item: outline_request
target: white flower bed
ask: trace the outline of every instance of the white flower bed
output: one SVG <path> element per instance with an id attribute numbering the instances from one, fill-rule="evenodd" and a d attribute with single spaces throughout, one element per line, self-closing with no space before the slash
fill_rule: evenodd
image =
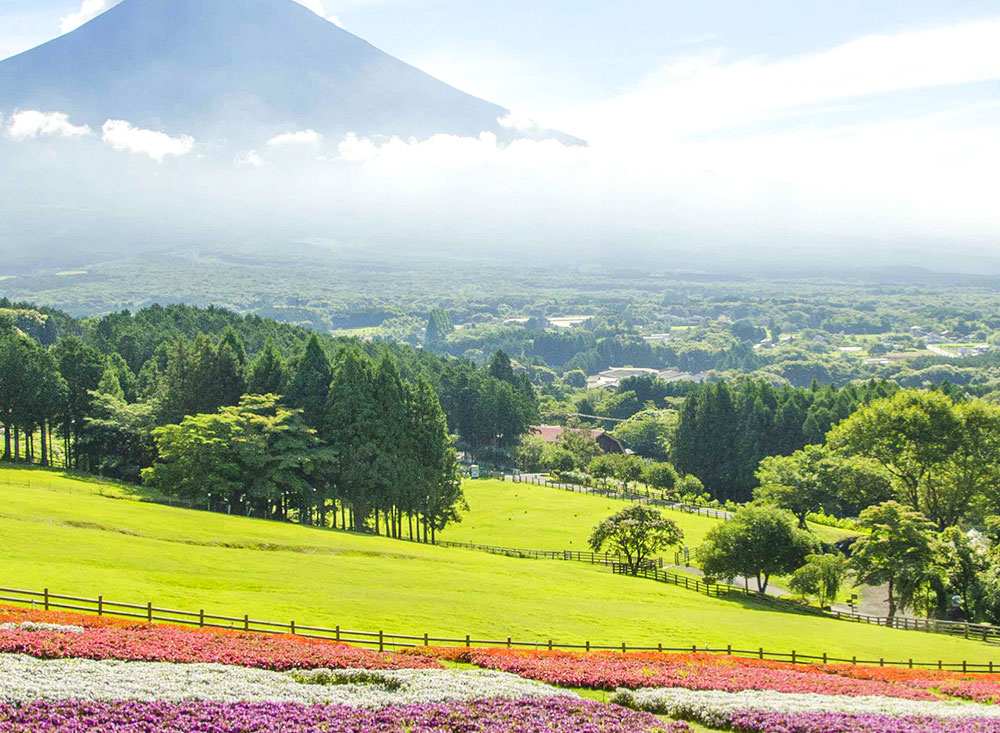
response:
<path id="1" fill-rule="evenodd" d="M 215 664 L 182 664 L 151 662 L 98 661 L 81 659 L 42 660 L 20 655 L 0 655 L 0 702 L 52 701 L 69 699 L 99 702 L 124 701 L 144 701 L 287 702 L 335 704 L 373 708 L 395 705 L 428 702 L 442 702 L 501 697 L 520 699 L 574 694 L 503 672 L 470 670 L 393 670 L 389 671 L 333 670 L 287 673 Z"/>
<path id="2" fill-rule="evenodd" d="M 81 626 L 31 622 L 23 622 L 19 623 L 6 623 L 0 624 L 0 631 L 4 631 L 19 630 L 32 632 L 41 631 L 51 631 L 73 633 L 84 633 L 85 629 Z"/>
<path id="3" fill-rule="evenodd" d="M 712 727 L 725 727 L 731 714 L 742 711 L 755 711 L 794 714 L 799 713 L 838 713 L 883 715 L 895 717 L 914 716 L 941 718 L 1000 718 L 1000 707 L 961 701 L 917 701 L 878 696 L 836 696 L 808 693 L 786 693 L 764 690 L 752 690 L 736 692 L 690 690 L 683 688 L 649 688 L 638 690 L 619 689 L 610 701 L 634 709 L 676 718 L 696 721 Z"/>

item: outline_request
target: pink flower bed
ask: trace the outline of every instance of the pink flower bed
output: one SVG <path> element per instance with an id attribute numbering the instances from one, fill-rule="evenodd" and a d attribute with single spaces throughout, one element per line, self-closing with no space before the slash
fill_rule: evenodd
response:
<path id="1" fill-rule="evenodd" d="M 280 671 L 303 668 L 354 668 L 377 669 L 434 668 L 442 666 L 430 657 L 380 653 L 344 644 L 289 635 L 269 635 L 217 629 L 194 629 L 168 625 L 154 625 L 78 614 L 37 612 L 18 609 L 0 609 L 0 623 L 22 623 L 27 621 L 84 626 L 82 634 L 59 631 L 0 630 L 0 653 L 14 653 L 49 659 L 75 658 L 188 663 L 202 662 L 253 667 Z"/>
<path id="2" fill-rule="evenodd" d="M 793 665 L 789 663 L 709 654 L 611 653 L 606 652 L 588 653 L 510 650 L 506 649 L 438 649 L 410 652 L 471 663 L 483 668 L 499 670 L 561 686 L 611 690 L 618 688 L 679 687 L 696 690 L 716 690 L 732 692 L 744 690 L 772 690 L 778 692 L 857 696 L 875 695 L 914 700 L 935 700 L 948 696 L 988 703 L 1000 699 L 1000 675 L 965 675 L 960 673 L 844 665 Z"/>

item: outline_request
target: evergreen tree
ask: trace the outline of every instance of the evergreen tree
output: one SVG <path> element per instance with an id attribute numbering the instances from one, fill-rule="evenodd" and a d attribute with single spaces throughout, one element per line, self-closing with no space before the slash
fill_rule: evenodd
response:
<path id="1" fill-rule="evenodd" d="M 403 509 L 411 518 L 410 535 L 413 536 L 412 517 L 415 513 L 418 518 L 418 540 L 422 525 L 424 542 L 428 540 L 428 529 L 432 540 L 435 533 L 458 518 L 457 511 L 464 504 L 456 454 L 449 435 L 446 420 L 438 399 L 427 379 L 422 375 L 415 384 L 409 387 L 407 434 L 414 479 L 412 483 L 413 490 L 405 493 Z"/>
<path id="2" fill-rule="evenodd" d="M 509 356 L 503 351 L 497 351 L 491 360 L 488 369 L 488 374 L 495 379 L 505 382 L 514 386 L 518 385 L 513 368 L 512 362 Z"/>
<path id="3" fill-rule="evenodd" d="M 454 327 L 450 318 L 447 312 L 439 307 L 430 312 L 427 323 L 424 344 L 426 348 L 433 349 L 439 349 L 443 347 L 448 335 L 454 331 Z"/>
<path id="4" fill-rule="evenodd" d="M 331 382 L 331 368 L 329 360 L 317 336 L 313 334 L 310 338 L 302 355 L 296 364 L 294 376 L 289 384 L 286 400 L 291 407 L 302 409 L 307 423 L 312 427 L 319 428 L 323 422 L 324 408 Z"/>
<path id="5" fill-rule="evenodd" d="M 167 353 L 163 379 L 163 398 L 161 408 L 161 422 L 177 423 L 187 415 L 196 413 L 192 395 L 192 361 L 188 345 L 184 337 L 179 337 L 173 346 Z"/>
<path id="6" fill-rule="evenodd" d="M 111 396 L 121 401 L 125 401 L 125 393 L 120 383 L 117 371 L 109 367 L 105 369 L 97 388 L 98 393 Z"/>
<path id="7" fill-rule="evenodd" d="M 362 529 L 374 506 L 373 500 L 377 485 L 376 468 L 377 455 L 380 449 L 374 391 L 374 376 L 370 360 L 354 348 L 347 348 L 339 356 L 334 377 L 330 385 L 325 405 L 321 435 L 333 454 L 332 483 L 338 496 L 351 510 L 351 527 L 356 530 Z"/>
<path id="8" fill-rule="evenodd" d="M 384 354 L 375 372 L 373 390 L 375 420 L 371 426 L 375 432 L 374 439 L 377 444 L 374 466 L 376 482 L 373 499 L 374 507 L 385 514 L 387 536 L 397 536 L 399 517 L 395 512 L 397 492 L 415 480 L 415 469 L 407 448 L 413 438 L 407 434 L 407 395 L 395 363 L 388 354 Z M 376 513 L 376 530 L 379 526 L 379 517 Z"/>
<path id="9" fill-rule="evenodd" d="M 216 407 L 237 405 L 246 390 L 246 384 L 244 378 L 244 366 L 240 356 L 229 342 L 223 341 L 218 348 L 216 354 L 215 376 L 213 389 L 216 393 L 216 399 L 212 401 L 218 403 Z"/>
<path id="10" fill-rule="evenodd" d="M 77 466 L 72 444 L 77 441 L 84 427 L 84 422 L 89 410 L 91 398 L 90 393 L 96 389 L 104 373 L 105 361 L 96 350 L 74 337 L 68 337 L 59 341 L 53 348 L 53 354 L 57 361 L 60 372 L 67 385 L 66 400 L 63 406 L 64 425 L 67 461 L 68 465 Z"/>
<path id="11" fill-rule="evenodd" d="M 231 325 L 225 329 L 219 342 L 220 349 L 224 345 L 228 345 L 232 351 L 239 365 L 241 373 L 246 368 L 247 362 L 247 358 L 246 349 L 243 341 Z M 270 344 L 274 342 L 269 340 Z"/>
<path id="12" fill-rule="evenodd" d="M 284 394 L 288 384 L 288 371 L 283 359 L 276 347 L 273 340 L 269 339 L 264 349 L 253 362 L 250 368 L 247 381 L 247 391 L 251 394 Z"/>

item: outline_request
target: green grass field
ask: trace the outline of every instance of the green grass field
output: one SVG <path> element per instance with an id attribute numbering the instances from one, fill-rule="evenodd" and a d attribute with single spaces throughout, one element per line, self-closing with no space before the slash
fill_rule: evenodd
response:
<path id="1" fill-rule="evenodd" d="M 922 633 L 897 631 L 779 611 L 761 602 L 713 599 L 672 586 L 610 574 L 606 569 L 573 562 L 514 559 L 468 550 L 442 548 L 253 519 L 171 508 L 137 501 L 125 489 L 77 480 L 52 472 L 0 469 L 0 585 L 116 600 L 235 615 L 249 614 L 260 619 L 402 633 L 491 638 L 575 642 L 726 646 L 874 658 L 987 662 L 993 650 L 976 642 Z M 574 495 L 559 491 L 552 500 L 555 513 L 558 497 L 572 499 Z M 558 512 L 552 521 L 564 524 Z"/>
<path id="2" fill-rule="evenodd" d="M 601 520 L 630 505 L 627 501 L 536 485 L 483 479 L 465 482 L 464 490 L 469 507 L 461 523 L 448 528 L 440 534 L 439 539 L 529 549 L 558 550 L 588 550 L 587 540 L 593 529 Z M 663 513 L 677 523 L 684 532 L 684 543 L 693 550 L 701 545 L 707 532 L 720 520 L 667 508 Z M 809 527 L 822 541 L 835 542 L 855 534 L 848 530 L 813 524 Z"/>
<path id="3" fill-rule="evenodd" d="M 603 519 L 629 506 L 631 502 L 524 483 L 514 483 L 495 480 L 466 481 L 464 489 L 470 511 L 464 513 L 462 522 L 446 529 L 439 539 L 528 549 L 589 551 L 587 540 L 595 526 Z M 685 534 L 685 544 L 692 548 L 701 544 L 705 535 L 717 522 L 713 519 L 677 511 L 665 511 L 666 516 L 678 523 Z"/>

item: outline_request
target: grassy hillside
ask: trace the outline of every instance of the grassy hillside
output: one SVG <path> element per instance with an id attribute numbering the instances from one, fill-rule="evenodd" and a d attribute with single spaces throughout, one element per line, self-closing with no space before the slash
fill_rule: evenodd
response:
<path id="1" fill-rule="evenodd" d="M 484 479 L 466 482 L 464 489 L 469 508 L 461 523 L 448 528 L 440 534 L 440 539 L 530 549 L 559 550 L 588 550 L 587 540 L 593 529 L 601 520 L 631 504 L 627 501 L 525 483 L 515 483 Z M 678 524 L 684 532 L 684 544 L 693 549 L 701 545 L 706 534 L 719 520 L 667 508 L 663 513 Z M 833 542 L 855 534 L 848 530 L 812 524 L 810 528 L 822 541 Z"/>
<path id="2" fill-rule="evenodd" d="M 517 638 L 527 640 L 657 643 L 684 645 L 736 646 L 873 658 L 987 661 L 992 650 L 975 642 L 913 632 L 896 631 L 777 611 L 755 602 L 711 599 L 679 588 L 610 574 L 601 568 L 576 563 L 505 558 L 474 551 L 441 548 L 252 519 L 177 509 L 137 502 L 125 490 L 83 482 L 53 472 L 0 470 L 0 585 L 75 594 L 142 603 L 150 599 L 163 606 L 283 620 L 394 632 Z"/>
<path id="3" fill-rule="evenodd" d="M 495 480 L 466 481 L 465 493 L 469 508 L 461 523 L 448 528 L 441 534 L 440 539 L 531 549 L 558 550 L 588 550 L 587 540 L 595 526 L 603 519 L 629 506 L 630 502 L 529 484 L 512 483 Z M 680 525 L 685 534 L 685 542 L 691 549 L 701 544 L 706 533 L 716 524 L 716 519 L 668 510 L 665 514 Z"/>

